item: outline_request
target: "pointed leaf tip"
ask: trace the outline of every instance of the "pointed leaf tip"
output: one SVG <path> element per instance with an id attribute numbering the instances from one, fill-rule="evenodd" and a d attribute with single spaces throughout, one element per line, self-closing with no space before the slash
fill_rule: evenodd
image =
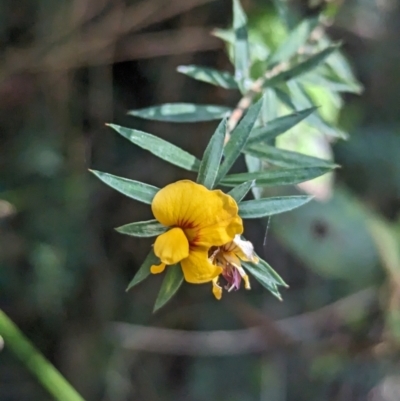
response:
<path id="1" fill-rule="evenodd" d="M 255 184 L 255 180 L 251 180 L 243 183 L 235 187 L 230 191 L 227 194 L 234 198 L 237 203 L 239 203 L 247 194 L 250 190 Z"/>
<path id="2" fill-rule="evenodd" d="M 158 157 L 172 164 L 189 171 L 198 171 L 200 161 L 194 156 L 175 145 L 154 135 L 138 130 L 119 126 L 114 124 L 110 124 L 110 127 L 134 144 L 148 151 Z"/>
<path id="3" fill-rule="evenodd" d="M 177 67 L 177 71 L 190 77 L 196 80 L 211 84 L 226 89 L 238 89 L 238 86 L 235 80 L 233 75 L 225 71 L 221 71 L 211 68 L 194 65 L 182 65 Z"/>
<path id="4" fill-rule="evenodd" d="M 155 255 L 153 249 L 151 249 L 149 253 L 134 277 L 128 285 L 126 291 L 130 291 L 129 290 L 143 281 L 151 274 L 150 269 L 152 265 L 159 264 L 160 262 L 159 258 Z"/>
<path id="5" fill-rule="evenodd" d="M 166 267 L 166 272 L 159 292 L 154 306 L 153 313 L 160 309 L 162 307 L 172 298 L 183 283 L 183 275 L 181 266 L 178 264 Z"/>
<path id="6" fill-rule="evenodd" d="M 218 172 L 216 180 L 217 185 L 228 172 L 240 155 L 245 146 L 260 112 L 262 104 L 262 99 L 261 99 L 250 107 L 246 114 L 232 132 L 228 142 L 227 143 L 224 150 L 224 159 Z"/>
<path id="7" fill-rule="evenodd" d="M 308 196 L 298 195 L 300 196 L 288 196 L 264 198 L 254 200 L 244 201 L 239 204 L 239 215 L 244 219 L 250 219 L 271 216 L 289 211 L 299 207 L 311 201 L 314 197 Z"/>
<path id="8" fill-rule="evenodd" d="M 167 227 L 163 226 L 156 220 L 151 220 L 147 221 L 143 221 L 131 223 L 115 228 L 116 231 L 122 234 L 138 237 L 154 237 L 159 235 L 163 233 L 167 230 Z"/>
<path id="9" fill-rule="evenodd" d="M 204 153 L 203 158 L 200 165 L 197 180 L 198 183 L 202 184 L 206 187 L 210 189 L 214 187 L 215 180 L 217 176 L 223 152 L 224 143 L 226 130 L 226 118 L 220 123 L 212 137 Z"/>
<path id="10" fill-rule="evenodd" d="M 107 173 L 95 170 L 90 169 L 89 171 L 96 176 L 107 185 L 121 193 L 131 198 L 146 204 L 151 204 L 153 199 L 155 195 L 159 190 L 157 187 L 137 181 L 117 176 Z"/>
<path id="11" fill-rule="evenodd" d="M 189 103 L 169 103 L 141 109 L 129 111 L 127 114 L 133 116 L 145 119 L 168 122 L 185 123 L 217 120 L 223 118 L 231 109 L 225 106 L 213 105 L 201 105 Z"/>

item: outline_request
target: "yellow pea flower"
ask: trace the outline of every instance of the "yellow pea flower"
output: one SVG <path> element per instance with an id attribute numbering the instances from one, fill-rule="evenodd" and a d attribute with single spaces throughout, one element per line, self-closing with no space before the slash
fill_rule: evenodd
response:
<path id="1" fill-rule="evenodd" d="M 167 265 L 180 264 L 186 281 L 192 283 L 201 283 L 210 282 L 222 272 L 222 268 L 210 262 L 209 257 L 209 251 L 211 247 L 218 247 L 233 240 L 237 234 L 243 233 L 243 226 L 242 221 L 238 214 L 238 206 L 233 198 L 219 190 L 210 190 L 203 186 L 188 180 L 183 180 L 166 186 L 155 195 L 151 207 L 155 217 L 161 224 L 171 228 L 157 237 L 154 246 L 154 253 L 161 260 L 161 264 L 150 266 L 153 274 L 161 273 Z"/>
<path id="2" fill-rule="evenodd" d="M 241 281 L 243 278 L 245 289 L 251 289 L 251 288 L 248 276 L 241 265 L 241 260 L 245 261 L 249 261 L 257 263 L 259 260 L 254 252 L 254 248 L 251 242 L 240 239 L 240 235 L 236 235 L 232 241 L 219 247 L 212 249 L 211 250 L 209 259 L 213 264 L 222 268 L 221 274 L 227 283 L 226 288 L 229 292 L 240 288 Z M 215 277 L 212 281 L 214 295 L 217 299 L 221 299 L 222 295 L 222 288 L 218 283 L 218 277 Z"/>

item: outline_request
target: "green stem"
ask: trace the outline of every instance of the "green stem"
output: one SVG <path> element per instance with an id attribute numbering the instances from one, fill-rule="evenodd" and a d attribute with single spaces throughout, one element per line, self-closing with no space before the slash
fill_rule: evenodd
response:
<path id="1" fill-rule="evenodd" d="M 43 387 L 59 401 L 85 401 L 53 365 L 41 354 L 2 310 L 0 310 L 0 335 L 3 337 L 5 346 L 9 347 L 11 351 L 15 354 L 39 381 Z"/>

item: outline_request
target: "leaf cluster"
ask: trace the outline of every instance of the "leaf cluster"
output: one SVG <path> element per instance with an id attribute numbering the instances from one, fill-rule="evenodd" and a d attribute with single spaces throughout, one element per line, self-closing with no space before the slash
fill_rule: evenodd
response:
<path id="1" fill-rule="evenodd" d="M 320 27 L 321 21 L 315 18 L 304 20 L 289 30 L 286 40 L 275 49 L 270 49 L 265 43 L 261 52 L 249 40 L 247 18 L 238 0 L 233 0 L 233 25 L 231 30 L 216 31 L 216 35 L 226 41 L 231 55 L 234 73 L 195 65 L 180 66 L 177 71 L 197 80 L 229 90 L 240 90 L 243 99 L 235 109 L 219 105 L 180 103 L 166 104 L 130 111 L 130 115 L 141 118 L 167 122 L 182 123 L 221 120 L 206 148 L 201 160 L 175 145 L 149 133 L 109 123 L 111 128 L 135 145 L 145 149 L 166 162 L 191 172 L 197 172 L 197 182 L 210 189 L 218 187 L 233 187 L 228 193 L 238 202 L 240 216 L 244 219 L 262 218 L 285 212 L 303 205 L 311 200 L 313 196 L 305 195 L 267 197 L 249 200 L 243 200 L 251 189 L 273 186 L 292 185 L 313 179 L 329 172 L 338 166 L 330 161 L 275 147 L 275 139 L 301 123 L 306 122 L 322 131 L 325 135 L 336 138 L 346 136 L 341 131 L 327 122 L 313 103 L 307 91 L 307 82 L 328 86 L 333 91 L 359 91 L 359 87 L 337 45 L 331 43 L 325 34 L 315 38 L 315 33 Z M 98 171 L 91 170 L 97 177 L 110 187 L 137 201 L 149 204 L 159 189 L 149 184 Z M 263 259 L 258 264 L 247 262 L 242 265 L 259 283 L 280 299 L 278 287 L 286 285 L 282 279 Z M 169 266 L 153 309 L 158 310 L 175 294 L 184 280 L 179 266 Z M 117 228 L 119 233 L 140 237 L 156 237 L 168 229 L 155 220 L 130 223 Z M 128 291 L 149 276 L 151 265 L 160 263 L 152 249 L 128 286 Z M 238 158 L 246 156 L 249 168 L 248 172 L 232 174 L 230 170 Z M 252 66 L 259 61 L 259 53 L 269 55 L 262 60 L 265 67 L 262 75 L 252 77 Z M 281 116 L 276 116 L 277 105 L 284 105 L 287 112 Z M 249 160 L 257 160 L 259 168 L 251 168 Z"/>

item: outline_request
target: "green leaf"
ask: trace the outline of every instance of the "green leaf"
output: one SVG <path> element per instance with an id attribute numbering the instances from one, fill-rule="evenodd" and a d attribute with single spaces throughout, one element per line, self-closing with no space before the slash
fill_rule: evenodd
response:
<path id="1" fill-rule="evenodd" d="M 235 37 L 233 29 L 224 29 L 216 28 L 212 30 L 211 34 L 216 37 L 222 40 L 228 44 L 233 45 L 235 40 Z"/>
<path id="2" fill-rule="evenodd" d="M 309 96 L 306 92 L 303 86 L 296 81 L 294 80 L 287 83 L 287 88 L 289 89 L 292 100 L 296 108 L 303 108 L 312 106 L 312 102 Z M 329 136 L 334 137 L 347 138 L 347 134 L 340 130 L 336 127 L 334 127 L 323 119 L 318 112 L 310 115 L 308 118 L 307 122 L 311 125 L 319 130 L 323 133 Z M 285 104 L 289 107 L 293 106 L 290 104 Z"/>
<path id="3" fill-rule="evenodd" d="M 288 38 L 278 48 L 271 56 L 269 61 L 270 65 L 273 65 L 288 60 L 297 53 L 297 52 L 307 41 L 311 33 L 316 27 L 318 24 L 318 18 L 310 18 L 304 20 L 293 29 L 289 34 Z"/>
<path id="4" fill-rule="evenodd" d="M 263 162 L 259 159 L 247 154 L 244 155 L 244 156 L 247 169 L 249 173 L 259 172 L 263 170 Z M 255 199 L 261 198 L 262 194 L 262 190 L 260 187 L 256 187 L 255 184 L 255 180 L 252 180 L 253 183 L 252 190 Z"/>
<path id="5" fill-rule="evenodd" d="M 255 200 L 244 201 L 239 204 L 239 215 L 244 219 L 248 219 L 259 218 L 278 214 L 292 210 L 305 204 L 314 198 L 311 196 L 301 196 L 288 196 L 264 198 L 259 199 Z"/>
<path id="6" fill-rule="evenodd" d="M 347 92 L 359 94 L 363 92 L 363 88 L 361 84 L 354 80 L 350 81 L 346 81 L 339 77 L 329 67 L 322 72 L 316 70 L 308 73 L 301 77 L 301 83 L 308 83 L 319 86 L 323 86 L 328 89 L 338 92 Z"/>
<path id="7" fill-rule="evenodd" d="M 194 65 L 181 65 L 183 66 L 178 66 L 177 71 L 186 75 L 194 79 L 227 89 L 238 89 L 238 85 L 235 80 L 233 75 L 231 73 L 223 71 L 219 71 L 215 69 Z"/>
<path id="8" fill-rule="evenodd" d="M 258 117 L 262 103 L 262 98 L 258 102 L 251 106 L 246 114 L 237 126 L 232 132 L 230 138 L 225 147 L 224 152 L 224 159 L 218 172 L 216 180 L 217 185 L 223 177 L 224 177 L 235 162 L 244 148 L 253 127 Z"/>
<path id="9" fill-rule="evenodd" d="M 353 82 L 359 84 L 355 77 L 351 67 L 348 61 L 341 51 L 337 51 L 330 56 L 326 61 L 329 66 L 331 67 L 335 74 L 343 80 L 347 82 Z M 320 38 L 319 45 L 322 46 L 327 46 L 331 45 L 331 42 L 326 35 Z"/>
<path id="10" fill-rule="evenodd" d="M 177 291 L 183 282 L 183 275 L 181 266 L 178 264 L 166 267 L 166 273 L 156 300 L 154 307 L 153 312 L 157 311 L 159 309 L 167 303 Z"/>
<path id="11" fill-rule="evenodd" d="M 247 146 L 243 152 L 267 162 L 275 166 L 292 168 L 297 167 L 320 167 L 335 168 L 339 166 L 327 160 L 322 159 L 291 151 L 281 149 L 262 143 Z"/>
<path id="12" fill-rule="evenodd" d="M 260 113 L 260 121 L 262 125 L 266 125 L 268 121 L 276 119 L 278 114 L 278 107 L 279 107 L 277 95 L 275 88 L 265 88 L 263 95 L 263 102 L 262 107 Z M 252 134 L 251 132 L 250 137 L 251 139 Z"/>
<path id="13" fill-rule="evenodd" d="M 258 259 L 259 257 L 259 263 L 258 261 L 257 265 L 261 265 L 263 268 L 263 270 L 267 270 L 272 277 L 273 277 L 276 282 L 278 286 L 282 286 L 286 288 L 290 288 L 289 287 L 287 284 L 277 272 L 264 260 L 257 255 Z"/>
<path id="14" fill-rule="evenodd" d="M 128 286 L 126 290 L 127 291 L 128 291 L 135 286 L 146 279 L 151 273 L 150 269 L 152 265 L 156 265 L 160 263 L 160 262 L 159 258 L 155 255 L 153 249 L 151 249 L 151 250 L 144 261 L 132 280 L 131 281 Z"/>
<path id="15" fill-rule="evenodd" d="M 227 113 L 232 110 L 228 107 L 216 105 L 200 105 L 188 103 L 170 103 L 137 110 L 132 110 L 127 113 L 130 115 L 146 119 L 168 122 L 174 122 L 183 123 L 205 121 L 217 120 L 225 117 Z"/>
<path id="16" fill-rule="evenodd" d="M 149 151 L 156 156 L 174 165 L 190 171 L 198 171 L 200 161 L 194 156 L 167 141 L 145 132 L 112 124 L 108 125 L 124 137 L 133 143 L 142 148 Z"/>
<path id="17" fill-rule="evenodd" d="M 306 118 L 318 108 L 315 107 L 311 107 L 306 109 L 298 111 L 294 113 L 280 117 L 268 122 L 265 126 L 256 128 L 253 129 L 248 140 L 247 145 L 253 144 L 257 142 L 270 140 L 275 138 L 279 135 L 287 131 L 293 127 Z"/>
<path id="18" fill-rule="evenodd" d="M 284 71 L 265 81 L 264 86 L 265 87 L 275 86 L 280 83 L 289 81 L 308 72 L 312 70 L 318 66 L 328 58 L 338 47 L 337 45 L 333 45 L 311 56 L 305 60 Z"/>
<path id="19" fill-rule="evenodd" d="M 233 0 L 233 28 L 235 36 L 234 47 L 234 55 L 235 77 L 236 82 L 239 84 L 241 91 L 245 90 L 247 82 L 249 78 L 250 58 L 249 44 L 248 40 L 247 19 L 239 0 Z"/>
<path id="20" fill-rule="evenodd" d="M 307 181 L 329 172 L 332 168 L 322 167 L 304 167 L 302 168 L 284 168 L 270 169 L 267 171 L 247 173 L 232 174 L 225 177 L 225 179 L 220 183 L 225 186 L 235 186 L 250 180 L 255 180 L 255 186 L 263 186 L 261 187 L 269 186 L 288 185 L 292 185 Z"/>
<path id="21" fill-rule="evenodd" d="M 243 183 L 235 187 L 230 191 L 227 193 L 233 198 L 234 198 L 237 203 L 238 203 L 246 196 L 249 191 L 254 185 L 254 180 L 252 180 Z"/>
<path id="22" fill-rule="evenodd" d="M 202 159 L 199 170 L 197 181 L 199 184 L 203 184 L 206 188 L 212 189 L 214 185 L 218 172 L 223 152 L 226 129 L 226 118 L 220 123 L 207 146 Z"/>
<path id="23" fill-rule="evenodd" d="M 288 6 L 287 1 L 281 0 L 273 0 L 274 6 L 276 9 L 280 19 L 286 26 L 288 28 L 292 30 L 295 25 L 294 19 L 294 15 L 293 14 Z"/>
<path id="24" fill-rule="evenodd" d="M 154 237 L 159 235 L 163 233 L 167 230 L 167 227 L 163 226 L 156 220 L 151 220 L 147 221 L 143 221 L 127 224 L 114 229 L 120 233 L 137 237 Z"/>
<path id="25" fill-rule="evenodd" d="M 281 296 L 278 290 L 278 284 L 274 277 L 270 273 L 268 269 L 263 265 L 259 263 L 257 264 L 249 262 L 245 262 L 241 261 L 242 265 L 261 285 L 272 293 L 276 297 L 280 300 L 282 300 Z"/>
<path id="26" fill-rule="evenodd" d="M 286 86 L 288 85 L 284 84 L 274 88 L 278 99 L 282 103 L 291 109 L 295 111 L 295 113 L 298 113 L 298 109 L 294 104 L 287 90 L 282 89 L 282 87 L 288 87 Z"/>
<path id="27" fill-rule="evenodd" d="M 89 170 L 107 185 L 125 195 L 131 198 L 147 204 L 151 204 L 153 199 L 155 195 L 159 190 L 157 187 L 137 181 L 121 177 L 115 176 L 111 174 L 94 170 Z"/>

